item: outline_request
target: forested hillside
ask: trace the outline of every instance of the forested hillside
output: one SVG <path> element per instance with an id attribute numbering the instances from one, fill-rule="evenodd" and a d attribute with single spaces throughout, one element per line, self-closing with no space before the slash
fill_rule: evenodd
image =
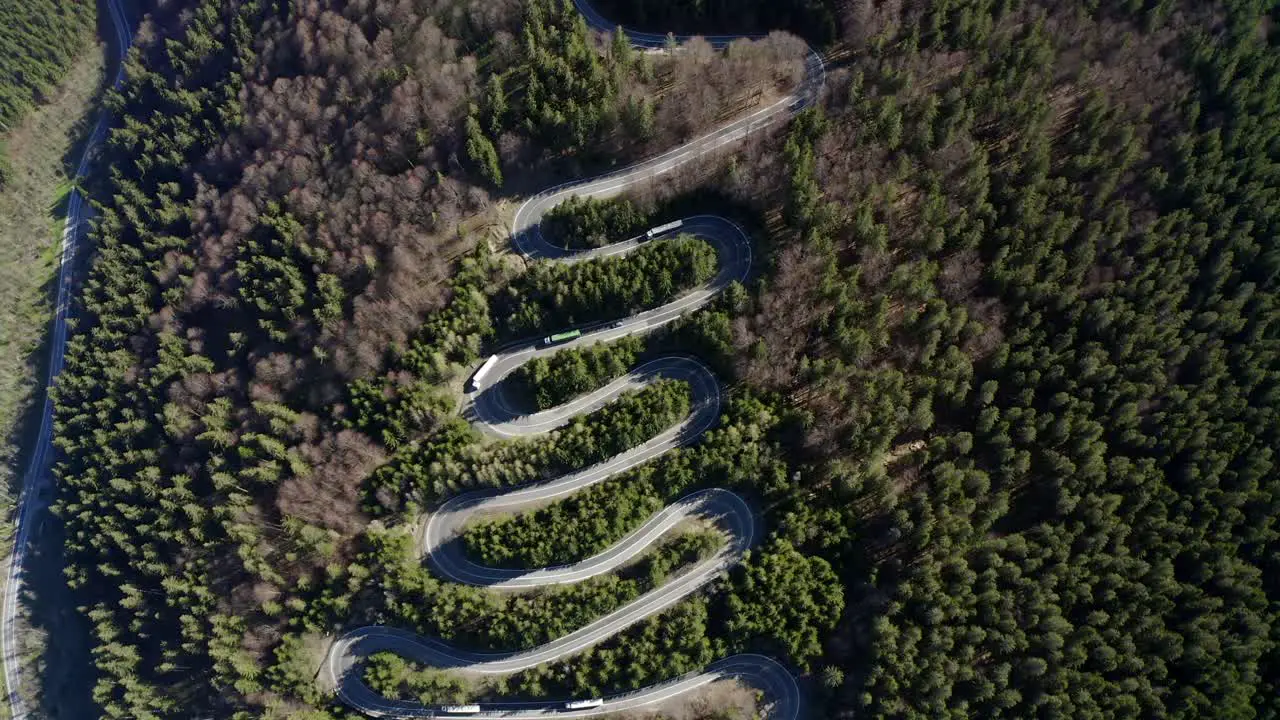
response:
<path id="1" fill-rule="evenodd" d="M 602 460 L 665 429 L 688 413 L 682 386 L 652 388 L 581 420 L 537 445 L 484 443 L 456 417 L 456 384 L 483 349 L 524 332 L 540 336 L 564 323 L 606 316 L 599 291 L 620 309 L 646 309 L 701 281 L 715 268 L 715 252 L 699 240 L 655 244 L 639 254 L 567 268 L 520 268 L 508 255 L 494 200 L 504 178 L 644 151 L 749 108 L 799 77 L 801 45 L 782 37 L 743 46 L 729 58 L 710 51 L 649 57 L 590 34 L 570 3 L 226 3 L 163 4 L 142 26 L 124 87 L 107 98 L 117 119 L 94 190 L 100 204 L 92 266 L 81 286 L 77 325 L 57 393 L 58 513 L 67 525 L 68 578 L 93 629 L 95 698 L 107 718 L 345 717 L 349 711 L 313 682 L 329 636 L 362 623 L 381 622 L 499 648 L 528 647 L 595 618 L 699 557 L 701 545 L 656 550 L 635 573 L 498 606 L 492 594 L 439 581 L 418 564 L 405 540 L 418 510 L 466 487 L 523 482 Z M 697 91 L 702 115 L 681 112 L 675 102 Z"/>
<path id="2" fill-rule="evenodd" d="M 0 4 L 0 187 L 4 186 L 9 167 L 3 134 L 13 128 L 26 110 L 42 100 L 44 94 L 53 88 L 62 77 L 75 55 L 83 46 L 85 36 L 93 33 L 96 16 L 96 4 L 90 0 L 71 0 L 67 2 L 56 2 L 52 0 L 3 0 Z"/>
<path id="3" fill-rule="evenodd" d="M 516 380 L 541 407 L 605 384 L 652 350 L 698 355 L 730 386 L 718 425 L 697 441 L 536 512 L 482 523 L 463 538 L 472 556 L 511 567 L 567 562 L 611 545 L 664 505 L 699 487 L 730 487 L 759 503 L 768 538 L 722 582 L 576 657 L 480 686 L 382 654 L 366 665 L 364 679 L 389 695 L 433 699 L 592 696 L 668 679 L 736 651 L 765 652 L 799 671 L 817 717 L 1266 718 L 1280 716 L 1280 479 L 1280 340 L 1277 329 L 1277 9 L 1251 0 L 1072 3 L 1038 0 L 901 3 L 655 3 L 601 3 L 621 20 L 722 30 L 794 28 L 828 49 L 827 87 L 820 106 L 627 203 L 579 203 L 552 218 L 582 248 L 640 228 L 656 206 L 728 212 L 754 231 L 755 278 L 644 340 L 571 351 L 525 367 Z M 717 267 L 714 249 L 693 237 L 647 245 L 633 254 L 565 265 L 527 264 L 508 253 L 509 206 L 533 189 L 669 148 L 780 93 L 800 79 L 799 40 L 780 34 L 718 54 L 703 42 L 676 53 L 636 53 L 619 36 L 594 36 L 566 0 L 306 3 L 198 1 L 162 5 L 145 26 L 124 87 L 108 99 L 118 118 L 97 189 L 96 249 L 57 397 L 58 472 L 71 582 L 94 629 L 95 698 L 108 718 L 344 718 L 352 714 L 314 682 L 329 637 L 367 623 L 387 624 L 486 649 L 526 648 L 587 624 L 711 552 L 720 538 L 694 533 L 657 548 L 629 571 L 543 594 L 500 595 L 438 579 L 416 557 L 414 520 L 461 490 L 522 484 L 599 462 L 674 425 L 690 405 L 685 384 L 652 385 L 536 441 L 485 440 L 458 415 L 461 380 L 480 357 L 503 343 L 652 307 L 705 280 Z"/>
<path id="4" fill-rule="evenodd" d="M 732 339 L 742 380 L 784 394 L 806 418 L 799 439 L 813 493 L 786 521 L 796 546 L 839 560 L 850 609 L 828 651 L 831 715 L 839 717 L 1273 717 L 1277 714 L 1280 486 L 1274 464 L 1280 433 L 1277 412 L 1277 210 L 1274 8 L 1256 3 L 1063 4 L 954 2 L 896 13 L 888 6 L 850 4 L 845 33 L 857 54 L 832 78 L 827 109 L 793 126 L 783 151 L 788 180 L 777 192 L 786 222 L 770 278 L 735 323 Z"/>
<path id="5" fill-rule="evenodd" d="M 815 42 L 829 43 L 838 37 L 838 9 L 843 5 L 837 0 L 602 0 L 597 7 L 602 13 L 626 26 L 648 31 L 663 31 L 687 34 L 759 33 L 782 29 L 798 33 Z"/>

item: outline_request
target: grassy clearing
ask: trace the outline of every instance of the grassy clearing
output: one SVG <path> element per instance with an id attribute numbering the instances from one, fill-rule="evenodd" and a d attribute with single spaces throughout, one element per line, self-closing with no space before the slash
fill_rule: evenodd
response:
<path id="1" fill-rule="evenodd" d="M 33 401 L 43 363 L 37 356 L 51 317 L 51 294 L 64 208 L 73 183 L 64 170 L 64 159 L 83 135 L 85 121 L 94 109 L 90 107 L 103 78 L 103 55 L 93 45 L 86 45 L 86 51 L 74 62 L 64 82 L 51 97 L 51 102 L 30 112 L 19 127 L 7 136 L 14 176 L 0 194 L 0 480 L 8 487 L 17 476 L 17 420 Z"/>
<path id="2" fill-rule="evenodd" d="M 35 409 L 43 400 L 42 381 L 45 370 L 44 344 L 50 323 L 58 252 L 67 200 L 74 181 L 67 176 L 66 165 L 78 161 L 79 147 L 96 115 L 96 98 L 104 77 L 104 57 L 93 36 L 87 36 L 81 53 L 58 88 L 50 93 L 47 103 L 30 111 L 19 125 L 4 137 L 13 171 L 0 194 L 0 512 L 8 519 L 19 489 L 25 460 L 38 425 Z M 49 683 L 49 658 L 43 647 L 43 631 L 36 627 L 26 636 L 21 655 L 26 659 L 26 677 Z M 0 520 L 0 547 L 6 555 L 14 526 Z M 10 718 L 8 704 L 0 702 L 0 718 Z M 49 618 L 37 620 L 36 625 L 48 626 Z M 0 675 L 0 692 L 5 692 Z"/>

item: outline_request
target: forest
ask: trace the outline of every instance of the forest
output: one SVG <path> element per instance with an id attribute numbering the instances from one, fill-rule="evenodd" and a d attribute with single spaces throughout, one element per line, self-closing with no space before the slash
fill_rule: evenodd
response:
<path id="1" fill-rule="evenodd" d="M 4 187 L 10 167 L 3 135 L 16 125 L 27 109 L 43 100 L 45 94 L 54 88 L 65 73 L 75 55 L 83 46 L 84 38 L 93 32 L 97 16 L 96 4 L 87 0 L 56 2 L 49 0 L 3 0 L 0 4 L 0 77 L 0 188 Z"/>
<path id="2" fill-rule="evenodd" d="M 603 246 L 619 240 L 635 237 L 653 225 L 652 215 L 627 198 L 612 198 L 603 200 L 573 196 L 549 211 L 542 220 L 542 232 L 554 242 L 564 243 L 566 247 L 586 248 Z"/>
<path id="3" fill-rule="evenodd" d="M 830 0 L 602 0 L 597 7 L 601 12 L 625 26 L 647 31 L 668 31 L 684 34 L 758 33 L 781 29 L 794 32 L 818 44 L 834 41 L 838 36 L 837 13 L 841 3 Z"/>
<path id="4" fill-rule="evenodd" d="M 549 409 L 596 389 L 625 374 L 636 365 L 645 348 L 645 341 L 633 334 L 609 343 L 598 343 L 580 348 L 568 348 L 549 357 L 537 357 L 516 369 L 509 380 L 520 393 L 533 399 L 533 407 L 539 410 Z"/>
<path id="5" fill-rule="evenodd" d="M 564 328 L 600 320 L 619 318 L 662 305 L 712 278 L 718 269 L 717 252 L 708 242 L 693 236 L 683 235 L 670 241 L 646 245 L 627 255 L 597 258 L 570 265 L 551 263 L 538 264 L 514 280 L 494 299 L 493 312 L 503 319 L 498 330 L 499 335 L 510 338 L 526 336 L 543 328 Z"/>
<path id="6" fill-rule="evenodd" d="M 417 508 L 428 507 L 464 489 L 513 487 L 551 478 L 569 471 L 594 465 L 644 441 L 684 419 L 690 411 L 690 398 L 687 383 L 662 379 L 641 390 L 628 393 L 603 408 L 574 418 L 570 423 L 537 439 L 484 442 L 478 430 L 457 418 L 448 419 L 440 429 L 393 456 L 370 474 L 367 485 L 373 496 L 371 513 L 401 512 L 409 501 Z"/>
<path id="7" fill-rule="evenodd" d="M 514 568 L 583 557 L 611 544 L 672 500 L 701 487 L 733 488 L 759 508 L 768 536 L 723 581 L 573 657 L 479 686 L 390 655 L 371 659 L 364 679 L 396 698 L 588 697 L 660 682 L 736 652 L 762 652 L 795 669 L 821 718 L 1266 718 L 1280 715 L 1280 482 L 1280 341 L 1273 323 L 1280 276 L 1276 8 L 1253 0 L 842 2 L 664 3 L 612 0 L 598 5 L 621 23 L 715 31 L 792 29 L 820 46 L 830 62 L 820 104 L 633 198 L 568 207 L 552 218 L 581 246 L 596 246 L 656 208 L 689 203 L 728 214 L 751 231 L 756 271 L 705 308 L 643 338 L 561 352 L 511 378 L 542 408 L 609 382 L 660 351 L 700 357 L 728 388 L 718 425 L 693 443 L 529 514 L 486 519 L 464 535 L 471 556 Z M 187 0 L 149 6 L 123 86 L 106 98 L 116 120 L 90 188 L 99 211 L 56 405 L 57 477 L 69 583 L 91 631 L 93 696 L 104 717 L 341 720 L 354 714 L 313 681 L 331 636 L 371 622 L 412 629 L 472 648 L 526 648 L 582 626 L 714 552 L 715 534 L 678 535 L 626 570 L 546 593 L 501 595 L 440 580 L 416 557 L 412 521 L 459 491 L 530 483 L 607 459 L 686 417 L 689 391 L 677 382 L 649 386 L 536 441 L 490 442 L 462 418 L 458 387 L 495 347 L 656 306 L 707 280 L 718 268 L 715 249 L 695 236 L 647 244 L 629 255 L 566 265 L 524 261 L 510 251 L 504 209 L 542 187 L 664 151 L 796 84 L 804 42 L 781 32 L 719 52 L 696 40 L 680 53 L 635 53 L 618 33 L 592 33 L 566 0 L 306 3 Z"/>
<path id="8" fill-rule="evenodd" d="M 633 690 L 700 669 L 715 659 L 755 646 L 786 653 L 800 663 L 816 654 L 827 627 L 808 623 L 826 612 L 839 613 L 843 605 L 837 578 L 823 559 L 804 556 L 783 542 L 765 549 L 717 595 L 682 603 L 635 626 L 568 661 L 545 665 L 499 680 L 486 687 L 469 687 L 413 662 L 382 660 L 382 668 L 377 665 L 367 672 L 397 672 L 392 677 L 370 678 L 392 692 L 389 697 L 418 698 L 425 692 L 433 697 L 470 700 L 509 696 L 528 697 L 594 697 Z M 762 587 L 761 578 L 768 578 L 767 587 Z M 788 627 L 786 635 L 777 630 Z"/>

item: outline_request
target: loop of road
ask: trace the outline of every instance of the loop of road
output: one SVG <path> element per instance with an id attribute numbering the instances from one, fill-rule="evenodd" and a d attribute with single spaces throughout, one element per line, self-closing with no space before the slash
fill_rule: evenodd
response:
<path id="1" fill-rule="evenodd" d="M 446 502 L 420 524 L 418 546 L 434 572 L 449 581 L 504 590 L 527 589 L 576 582 L 614 571 L 635 559 L 684 520 L 696 517 L 713 522 L 730 538 L 724 547 L 663 585 L 559 639 L 525 651 L 496 653 L 466 651 L 430 637 L 383 626 L 355 628 L 336 640 L 321 670 L 321 682 L 336 689 L 342 701 L 370 716 L 403 718 L 451 716 L 446 707 L 384 698 L 366 685 L 361 676 L 362 660 L 378 652 L 391 652 L 425 665 L 473 676 L 506 675 L 573 655 L 667 609 L 700 589 L 737 563 L 761 536 L 753 511 L 741 497 L 725 489 L 698 490 L 672 504 L 604 552 L 573 564 L 530 570 L 513 570 L 480 566 L 465 555 L 459 535 L 481 513 L 527 511 L 573 493 L 699 438 L 719 418 L 720 383 L 702 363 L 685 355 L 655 358 L 602 388 L 551 410 L 527 414 L 506 396 L 503 378 L 531 359 L 572 347 L 648 332 L 711 302 L 730 282 L 746 280 L 752 263 L 749 239 L 732 221 L 714 215 L 685 217 L 678 233 L 702 238 L 717 250 L 720 270 L 712 280 L 667 304 L 616 322 L 583 327 L 582 337 L 549 348 L 537 340 L 501 351 L 469 396 L 465 414 L 484 431 L 505 438 L 546 433 L 629 392 L 666 377 L 688 382 L 693 398 L 691 414 L 675 427 L 603 463 L 545 483 L 513 490 L 487 490 L 463 494 Z M 539 222 L 546 212 L 573 196 L 608 198 L 636 184 L 651 181 L 692 160 L 803 110 L 816 100 L 825 78 L 821 59 L 811 50 L 802 85 L 784 99 L 659 156 L 618 171 L 552 188 L 528 199 L 516 213 L 512 236 L 515 247 L 528 258 L 567 262 L 631 252 L 645 240 L 641 237 L 590 250 L 571 250 L 545 239 Z M 466 709 L 469 716 L 588 718 L 648 706 L 723 679 L 736 679 L 758 688 L 770 699 L 770 718 L 794 720 L 803 714 L 803 698 L 793 675 L 774 659 L 744 653 L 713 663 L 704 670 L 633 692 L 603 698 L 597 707 L 567 710 L 569 700 L 486 702 Z M 667 35 L 626 31 L 634 47 L 665 47 L 673 40 Z M 611 31 L 615 28 L 584 0 L 574 2 L 593 30 Z M 708 36 L 717 48 L 745 36 Z M 690 39 L 675 35 L 676 44 Z"/>

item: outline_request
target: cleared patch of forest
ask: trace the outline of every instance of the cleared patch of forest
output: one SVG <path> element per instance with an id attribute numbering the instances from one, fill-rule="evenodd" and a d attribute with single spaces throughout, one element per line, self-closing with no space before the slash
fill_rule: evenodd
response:
<path id="1" fill-rule="evenodd" d="M 37 103 L 0 122 L 0 485 L 7 490 L 0 508 L 8 518 L 15 501 L 39 424 L 47 351 L 44 345 L 53 311 L 52 289 L 56 276 L 58 251 L 72 179 L 67 176 L 79 159 L 78 149 L 97 117 L 97 101 L 104 74 L 104 58 L 93 32 L 93 4 L 85 8 L 63 8 L 60 12 L 88 13 L 86 26 L 56 28 L 58 43 L 74 43 L 49 85 L 42 87 Z M 42 587 L 39 599 L 25 608 L 23 642 L 16 652 L 26 665 L 23 669 L 23 690 L 29 697 L 50 698 L 45 707 L 75 715 L 82 712 L 88 692 L 66 689 L 80 684 L 83 664 L 67 657 L 83 654 L 86 644 L 82 636 L 53 637 L 54 648 L 45 652 L 46 630 L 75 620 L 72 602 L 52 603 L 43 588 L 55 588 L 62 581 L 56 562 L 47 562 L 25 582 Z M 0 45 L 0 64 L 16 62 L 29 46 L 6 41 Z M 43 545 L 56 553 L 58 540 L 50 534 L 40 537 Z M 0 34 L 10 39 L 20 26 L 3 25 Z M 4 546 L 7 553 L 12 527 L 6 521 Z M 0 13 L 21 10 L 12 3 Z M 7 705 L 0 712 L 0 717 L 10 717 Z M 57 23 L 65 21 L 56 14 L 48 19 Z M 38 10 L 39 2 L 21 12 Z"/>
<path id="2" fill-rule="evenodd" d="M 4 0 L 0 5 L 0 188 L 4 187 L 16 170 L 9 156 L 7 135 L 18 126 L 23 115 L 36 106 L 49 100 L 72 64 L 92 39 L 96 15 L 96 3 L 82 0 L 64 3 L 47 0 Z"/>
<path id="3" fill-rule="evenodd" d="M 37 383 L 36 355 L 39 341 L 51 317 L 50 301 L 46 292 L 56 269 L 56 249 L 62 230 L 62 211 L 71 184 L 66 175 L 66 159 L 90 118 L 90 103 L 101 83 L 104 57 L 94 48 L 93 36 L 82 36 L 81 55 L 71 66 L 62 86 L 47 93 L 49 103 L 26 114 L 6 136 L 12 143 L 10 159 L 14 172 L 7 185 L 0 189 L 0 382 L 0 482 L 8 482 L 17 472 L 11 465 L 16 455 L 15 422 L 27 404 Z"/>

